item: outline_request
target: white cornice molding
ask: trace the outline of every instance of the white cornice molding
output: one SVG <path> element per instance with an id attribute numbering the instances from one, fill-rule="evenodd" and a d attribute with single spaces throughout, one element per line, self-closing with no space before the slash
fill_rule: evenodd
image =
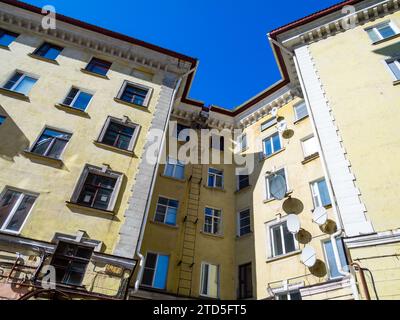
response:
<path id="1" fill-rule="evenodd" d="M 360 236 L 349 238 L 345 238 L 344 241 L 346 245 L 349 249 L 359 248 L 364 247 L 381 245 L 400 242 L 400 229 L 397 230 L 384 232 L 383 232 L 370 235 Z"/>
<path id="2" fill-rule="evenodd" d="M 68 45 L 77 46 L 94 52 L 98 54 L 110 56 L 114 59 L 121 60 L 119 61 L 144 67 L 155 72 L 170 72 L 178 74 L 182 74 L 190 70 L 190 63 L 181 61 L 175 58 L 152 51 L 151 50 L 116 39 L 111 39 L 110 37 L 81 29 L 63 22 L 57 22 L 57 29 L 43 29 L 41 25 L 41 17 L 33 13 L 28 14 L 24 12 L 20 14 L 20 9 L 0 4 L 0 24 L 10 25 L 16 31 L 33 33 L 42 37 L 52 38 Z"/>

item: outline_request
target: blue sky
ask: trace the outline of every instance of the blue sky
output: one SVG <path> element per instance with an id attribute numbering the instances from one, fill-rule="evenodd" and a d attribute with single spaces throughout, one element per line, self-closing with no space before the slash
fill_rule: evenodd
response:
<path id="1" fill-rule="evenodd" d="M 290 0 L 282 1 L 260 0 L 147 0 L 116 0 L 112 1 L 86 0 L 24 0 L 27 2 L 41 7 L 49 3 L 56 7 L 57 12 L 147 41 L 200 59 L 199 69 L 189 97 L 204 101 L 208 105 L 213 104 L 228 108 L 236 107 L 280 79 L 280 75 L 266 36 L 267 32 L 275 28 L 332 5 L 341 1 L 337 0 Z"/>

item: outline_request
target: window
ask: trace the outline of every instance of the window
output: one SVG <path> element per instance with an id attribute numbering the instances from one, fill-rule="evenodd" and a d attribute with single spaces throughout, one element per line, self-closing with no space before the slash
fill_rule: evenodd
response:
<path id="1" fill-rule="evenodd" d="M 271 244 L 271 251 L 272 257 L 276 257 L 284 255 L 296 251 L 297 247 L 295 240 L 295 238 L 293 234 L 289 232 L 286 221 L 281 223 L 276 224 L 269 227 L 269 232 Z"/>
<path id="2" fill-rule="evenodd" d="M 294 106 L 295 120 L 296 121 L 300 120 L 308 116 L 308 112 L 307 107 L 305 102 L 303 102 L 299 104 Z"/>
<path id="3" fill-rule="evenodd" d="M 295 290 L 293 291 L 292 291 L 280 293 L 275 294 L 275 299 L 278 300 L 302 300 L 300 292 L 301 291 Z"/>
<path id="4" fill-rule="evenodd" d="M 0 46 L 7 47 L 19 36 L 17 33 L 15 33 L 1 29 L 0 30 Z"/>
<path id="5" fill-rule="evenodd" d="M 239 237 L 243 236 L 247 234 L 251 233 L 250 212 L 250 211 L 251 210 L 247 209 L 240 212 L 239 212 L 238 216 L 239 224 L 238 233 Z"/>
<path id="6" fill-rule="evenodd" d="M 6 118 L 7 117 L 1 116 L 0 117 L 0 125 L 1 125 L 5 122 Z"/>
<path id="7" fill-rule="evenodd" d="M 169 262 L 169 256 L 165 255 L 158 254 L 152 253 L 147 253 L 145 263 L 144 270 L 141 283 L 144 286 L 152 287 L 153 288 L 162 290 L 166 289 L 167 278 Z"/>
<path id="8" fill-rule="evenodd" d="M 271 193 L 271 185 L 272 179 L 270 178 L 274 177 L 274 175 L 270 175 L 266 177 L 266 186 L 267 200 L 271 200 L 273 199 L 273 195 Z M 288 193 L 288 182 L 285 168 L 282 168 L 275 173 L 275 175 L 279 175 L 285 178 L 286 184 L 286 190 Z"/>
<path id="9" fill-rule="evenodd" d="M 252 265 L 251 263 L 239 266 L 239 299 L 248 299 L 253 297 L 252 278 Z"/>
<path id="10" fill-rule="evenodd" d="M 122 179 L 122 175 L 112 171 L 87 165 L 84 170 L 82 175 L 78 183 L 78 186 L 72 198 L 71 202 L 87 207 L 101 210 L 112 211 L 115 205 Z"/>
<path id="11" fill-rule="evenodd" d="M 170 225 L 176 225 L 177 215 L 177 214 L 179 203 L 177 200 L 173 200 L 162 197 L 159 197 L 156 210 L 155 217 L 155 221 Z"/>
<path id="12" fill-rule="evenodd" d="M 135 144 L 139 129 L 138 125 L 131 122 L 127 119 L 124 121 L 115 118 L 109 117 L 106 122 L 105 126 L 104 126 L 99 138 L 99 142 L 116 148 L 129 151 L 133 151 L 134 145 Z"/>
<path id="13" fill-rule="evenodd" d="M 278 118 L 274 117 L 261 124 L 261 131 L 264 131 L 273 126 L 277 123 L 277 119 Z"/>
<path id="14" fill-rule="evenodd" d="M 50 60 L 55 60 L 59 55 L 63 49 L 62 47 L 58 46 L 48 43 L 43 43 L 39 48 L 35 50 L 33 54 Z"/>
<path id="15" fill-rule="evenodd" d="M 17 92 L 25 95 L 26 96 L 28 95 L 34 85 L 37 81 L 37 79 L 29 76 L 21 72 L 16 72 L 8 81 L 4 86 L 3 88 L 9 90 Z"/>
<path id="16" fill-rule="evenodd" d="M 165 176 L 183 180 L 185 177 L 185 165 L 178 161 L 172 158 L 168 157 L 167 163 L 165 166 L 164 174 Z"/>
<path id="17" fill-rule="evenodd" d="M 240 149 L 241 151 L 245 151 L 248 147 L 247 140 L 247 136 L 246 134 L 242 134 L 239 138 L 238 142 L 239 142 Z"/>
<path id="18" fill-rule="evenodd" d="M 225 140 L 224 136 L 222 136 L 212 135 L 210 138 L 211 141 L 210 144 L 213 149 L 218 149 L 216 150 L 224 151 L 225 145 Z"/>
<path id="19" fill-rule="evenodd" d="M 369 36 L 373 43 L 374 43 L 381 40 L 389 38 L 397 34 L 398 32 L 397 26 L 392 22 L 387 21 L 371 28 L 366 29 L 367 32 Z"/>
<path id="20" fill-rule="evenodd" d="M 89 63 L 87 66 L 85 70 L 86 70 L 93 73 L 98 74 L 102 76 L 106 76 L 108 72 L 111 67 L 112 63 L 102 60 L 95 58 L 93 58 Z"/>
<path id="21" fill-rule="evenodd" d="M 318 144 L 317 139 L 313 136 L 302 140 L 302 146 L 305 159 L 306 158 L 318 153 Z"/>
<path id="22" fill-rule="evenodd" d="M 400 80 L 400 58 L 396 58 L 398 59 L 391 59 L 386 61 L 387 64 L 394 77 L 395 81 Z"/>
<path id="23" fill-rule="evenodd" d="M 21 231 L 24 224 L 37 198 L 37 195 L 11 189 L 6 189 L 2 196 L 0 200 L 0 230 L 14 233 L 18 233 Z"/>
<path id="24" fill-rule="evenodd" d="M 241 190 L 249 186 L 250 186 L 249 179 L 249 175 L 239 175 L 238 178 L 238 190 Z"/>
<path id="25" fill-rule="evenodd" d="M 201 285 L 200 294 L 211 298 L 218 298 L 219 296 L 219 266 L 206 263 L 202 263 L 201 268 Z"/>
<path id="26" fill-rule="evenodd" d="M 142 86 L 125 81 L 123 86 L 118 96 L 118 99 L 133 104 L 145 107 L 147 107 L 149 102 L 150 96 L 150 88 L 146 88 Z"/>
<path id="27" fill-rule="evenodd" d="M 46 128 L 40 136 L 33 146 L 30 151 L 33 153 L 52 158 L 56 159 L 60 159 L 63 152 L 72 135 L 72 134 L 59 131 L 47 128 Z"/>
<path id="28" fill-rule="evenodd" d="M 215 188 L 223 188 L 223 171 L 211 168 L 209 168 L 208 173 L 208 187 Z"/>
<path id="29" fill-rule="evenodd" d="M 270 156 L 279 151 L 283 148 L 282 147 L 280 136 L 278 132 L 263 140 L 264 154 L 266 157 Z"/>
<path id="30" fill-rule="evenodd" d="M 344 276 L 339 272 L 334 254 L 333 248 L 331 240 L 327 240 L 329 241 L 324 242 L 324 248 L 326 260 L 328 266 L 330 279 L 339 278 Z M 348 265 L 342 239 L 338 238 L 336 241 L 337 246 L 340 260 L 340 264 L 342 268 L 344 271 L 348 271 Z"/>
<path id="31" fill-rule="evenodd" d="M 221 210 L 209 208 L 205 208 L 205 215 L 204 232 L 217 235 L 217 234 L 221 234 L 221 221 L 222 219 Z"/>
<path id="32" fill-rule="evenodd" d="M 190 139 L 189 131 L 191 128 L 187 126 L 177 123 L 176 128 L 176 136 L 178 140 L 179 141 L 184 142 L 186 141 L 187 143 Z"/>
<path id="33" fill-rule="evenodd" d="M 324 207 L 332 205 L 329 193 L 325 179 L 323 179 L 312 183 L 311 186 L 313 198 L 314 203 L 315 207 Z"/>
<path id="34" fill-rule="evenodd" d="M 70 243 L 60 241 L 58 244 L 52 259 L 51 265 L 55 267 L 56 271 L 56 279 L 57 283 L 74 286 L 81 286 L 86 270 L 91 258 L 94 248 L 86 246 Z"/>
<path id="35" fill-rule="evenodd" d="M 63 104 L 74 108 L 83 111 L 85 111 L 91 100 L 93 96 L 92 94 L 83 91 L 77 88 L 73 87 L 70 91 L 65 99 L 64 98 Z"/>

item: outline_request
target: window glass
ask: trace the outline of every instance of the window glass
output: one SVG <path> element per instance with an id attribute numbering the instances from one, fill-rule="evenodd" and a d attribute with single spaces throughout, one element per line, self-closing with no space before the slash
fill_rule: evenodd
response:
<path id="1" fill-rule="evenodd" d="M 343 276 L 339 271 L 336 262 L 333 249 L 332 242 L 329 240 L 324 243 L 324 247 L 328 266 L 330 278 L 338 278 Z M 347 261 L 342 241 L 339 237 L 336 241 L 337 244 L 340 261 L 341 266 L 344 267 L 344 271 L 348 271 L 347 262 Z"/>
<path id="2" fill-rule="evenodd" d="M 396 79 L 396 80 L 400 80 L 400 60 L 395 60 L 391 62 L 389 62 L 387 63 L 389 67 Z"/>
<path id="3" fill-rule="evenodd" d="M 43 57 L 47 59 L 54 60 L 56 59 L 63 49 L 63 48 L 49 43 L 45 43 L 37 49 L 34 53 L 36 55 Z"/>
<path id="4" fill-rule="evenodd" d="M 251 233 L 250 210 L 248 209 L 239 213 L 239 236 L 242 236 Z"/>
<path id="5" fill-rule="evenodd" d="M 18 36 L 18 34 L 1 29 L 0 30 L 0 45 L 6 47 L 8 47 Z"/>
<path id="6" fill-rule="evenodd" d="M 106 76 L 111 66 L 111 63 L 106 61 L 95 58 L 93 58 L 90 62 L 86 68 L 86 70 L 104 76 Z"/>
<path id="7" fill-rule="evenodd" d="M 295 112 L 295 120 L 299 120 L 305 118 L 308 114 L 308 112 L 307 107 L 305 102 L 304 102 L 300 104 L 295 106 L 294 108 Z"/>
<path id="8" fill-rule="evenodd" d="M 296 247 L 294 235 L 290 233 L 287 227 L 287 223 L 285 222 L 271 226 L 269 231 L 270 233 L 272 257 L 275 257 L 286 254 L 296 251 Z"/>
<path id="9" fill-rule="evenodd" d="M 125 125 L 121 123 L 118 123 L 114 121 L 110 121 L 103 137 L 100 142 L 120 149 L 126 150 L 130 150 L 131 144 L 132 139 L 135 131 L 135 127 Z"/>
<path id="10" fill-rule="evenodd" d="M 120 99 L 129 103 L 132 103 L 137 105 L 144 106 L 145 101 L 148 93 L 148 90 L 136 87 L 134 86 L 135 85 L 127 84 L 124 89 L 120 98 Z"/>
<path id="11" fill-rule="evenodd" d="M 278 118 L 274 117 L 261 124 L 261 131 L 267 130 L 267 129 L 271 127 L 277 123 L 277 119 Z"/>
<path id="12" fill-rule="evenodd" d="M 201 280 L 201 294 L 212 298 L 218 298 L 219 292 L 219 267 L 215 265 L 207 264 L 203 263 L 202 265 Z"/>
<path id="13" fill-rule="evenodd" d="M 268 157 L 282 149 L 280 137 L 278 132 L 276 133 L 270 137 L 266 138 L 263 142 L 264 146 L 264 155 Z"/>
<path id="14" fill-rule="evenodd" d="M 51 129 L 45 129 L 44 131 L 35 144 L 32 149 L 31 152 L 56 159 L 60 159 L 61 155 L 72 135 L 71 134 Z"/>

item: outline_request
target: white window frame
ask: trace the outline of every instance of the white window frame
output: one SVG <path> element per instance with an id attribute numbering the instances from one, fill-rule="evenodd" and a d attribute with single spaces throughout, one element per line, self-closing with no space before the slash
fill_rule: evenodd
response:
<path id="1" fill-rule="evenodd" d="M 25 96 L 28 97 L 28 95 L 26 95 L 17 91 L 15 91 L 15 88 L 22 82 L 25 77 L 29 77 L 35 79 L 36 81 L 34 85 L 32 86 L 31 91 L 35 85 L 39 80 L 39 76 L 20 70 L 17 69 L 10 75 L 4 83 L 3 81 L 1 88 L 5 90 L 11 91 Z M 14 85 L 10 89 L 6 89 L 5 86 L 11 79 L 17 73 L 23 74 L 22 75 Z M 28 94 L 29 94 L 32 92 L 30 91 Z"/>
<path id="2" fill-rule="evenodd" d="M 336 277 L 332 277 L 331 274 L 330 266 L 328 261 L 329 261 L 327 253 L 325 248 L 325 244 L 328 242 L 331 242 L 331 238 L 327 239 L 322 241 L 322 246 L 324 254 L 324 256 L 327 272 L 328 278 L 331 280 L 340 279 L 344 277 L 343 275 L 338 276 Z M 345 257 L 348 260 L 347 254 L 346 254 L 344 246 L 344 243 L 342 243 Z M 342 266 L 342 262 L 340 261 L 339 261 L 342 268 L 346 266 Z M 334 257 L 335 261 L 336 265 L 337 264 L 336 257 Z M 339 238 L 335 238 L 335 241 L 339 240 L 337 239 Z M 333 247 L 333 244 L 332 245 Z M 336 266 L 337 268 L 337 265 Z"/>
<path id="3" fill-rule="evenodd" d="M 261 124 L 260 128 L 261 132 L 263 132 L 272 127 L 276 124 L 277 124 L 277 117 L 273 117 L 268 120 L 267 120 Z M 265 125 L 269 124 L 268 125 L 268 126 Z"/>
<path id="4" fill-rule="evenodd" d="M 137 140 L 141 127 L 139 124 L 129 121 L 130 120 L 125 121 L 121 119 L 110 116 L 109 115 L 97 139 L 97 142 L 102 143 L 104 142 L 102 142 L 111 122 L 113 122 L 129 127 L 134 128 L 134 132 L 130 142 L 129 147 L 127 151 L 133 152 L 134 148 L 136 144 Z M 113 147 L 119 150 L 126 150 L 121 148 Z M 112 147 L 114 146 L 109 146 Z"/>
<path id="5" fill-rule="evenodd" d="M 120 194 L 123 177 L 124 175 L 120 173 L 114 171 L 108 170 L 88 164 L 86 164 L 77 182 L 72 195 L 71 199 L 71 203 L 79 205 L 77 201 L 82 191 L 85 182 L 87 178 L 89 173 L 92 173 L 98 175 L 115 178 L 117 180 L 114 189 L 108 206 L 107 211 L 114 212 L 115 208 L 116 202 Z M 88 209 L 101 210 L 93 207 L 88 207 Z"/>
<path id="6" fill-rule="evenodd" d="M 246 208 L 237 212 L 237 236 L 240 238 L 252 233 L 252 227 L 251 223 L 252 219 L 251 214 L 251 210 L 250 208 Z M 250 232 L 243 235 L 240 234 L 240 230 L 242 229 L 241 222 L 241 216 L 240 218 L 241 213 L 246 212 L 244 211 L 248 211 L 249 213 L 250 222 L 248 226 L 250 227 Z M 245 226 L 247 226 L 246 224 Z"/>
<path id="7" fill-rule="evenodd" d="M 177 211 L 176 220 L 174 226 L 178 225 L 177 224 L 177 220 L 179 211 L 180 201 L 176 199 L 171 198 L 167 196 L 161 195 L 159 195 L 157 201 L 153 219 L 153 222 L 166 224 L 166 220 L 168 208 L 175 208 L 167 205 L 161 204 L 159 204 L 160 198 L 163 198 L 168 200 L 175 201 L 179 204 L 178 205 L 176 208 Z M 159 205 L 165 207 L 166 207 L 166 211 L 163 222 L 156 221 L 157 209 L 157 208 Z"/>
<path id="8" fill-rule="evenodd" d="M 366 28 L 364 29 L 367 33 L 371 30 L 373 30 L 374 34 L 380 39 L 377 41 L 371 43 L 375 43 L 378 42 L 382 40 L 388 39 L 391 37 L 387 38 L 383 38 L 381 34 L 378 30 L 378 29 L 383 27 L 386 26 L 390 26 L 395 33 L 395 35 L 399 34 L 400 32 L 400 30 L 394 22 L 390 20 L 389 20 L 382 22 L 371 27 Z M 373 41 L 372 38 L 371 41 Z"/>
<path id="9" fill-rule="evenodd" d="M 185 165 L 181 163 L 177 160 L 169 156 L 167 158 L 167 162 L 164 167 L 164 171 L 163 175 L 166 177 L 174 178 L 175 179 L 179 179 L 179 181 L 182 178 L 177 178 L 175 175 L 176 174 L 176 170 L 177 166 L 183 167 L 184 175 L 184 176 L 182 179 L 185 179 L 185 167 L 186 167 Z M 170 176 L 166 174 L 168 165 L 173 166 L 173 175 L 171 176 Z M 177 163 L 171 163 L 170 161 L 171 159 Z"/>
<path id="10" fill-rule="evenodd" d="M 398 79 L 396 76 L 389 66 L 389 63 L 395 62 L 396 67 L 398 68 L 400 74 L 400 56 L 395 56 L 397 57 L 390 58 L 383 61 L 385 66 L 391 75 L 394 82 L 395 81 L 400 81 L 400 76 Z"/>
<path id="11" fill-rule="evenodd" d="M 223 170 L 211 167 L 209 167 L 207 173 L 207 187 L 212 188 L 219 189 L 223 189 L 224 187 L 224 172 Z M 220 176 L 222 181 L 222 185 L 220 186 L 216 186 L 216 177 L 219 176 Z M 209 179 L 210 175 L 214 176 L 214 185 L 212 186 L 209 185 Z M 219 171 L 222 173 L 220 174 L 214 173 L 210 173 L 210 169 L 214 170 Z"/>
<path id="12" fill-rule="evenodd" d="M 162 252 L 147 251 L 145 260 L 144 265 L 146 264 L 147 255 L 150 253 L 151 254 L 153 254 L 157 256 L 155 267 L 155 271 L 153 275 L 152 284 L 151 286 L 142 283 L 144 272 L 143 272 L 141 277 L 140 280 L 140 286 L 142 286 L 148 288 L 154 288 L 154 282 L 157 268 L 158 264 L 159 256 L 166 256 L 169 258 L 168 261 L 168 267 L 166 277 L 166 285 L 165 283 L 166 288 L 164 289 L 156 289 L 159 290 L 165 290 L 167 289 L 168 281 L 169 270 L 170 270 L 171 257 L 169 254 L 161 253 Z"/>
<path id="13" fill-rule="evenodd" d="M 283 232 L 283 224 L 287 223 L 288 216 L 285 217 L 280 219 L 272 221 L 265 224 L 267 236 L 267 260 L 283 257 L 290 255 L 298 251 L 299 251 L 299 243 L 296 239 L 295 235 L 293 235 L 295 250 L 290 252 L 286 252 L 286 251 Z M 274 243 L 273 238 L 273 233 L 271 232 L 272 228 L 278 227 L 276 226 L 280 226 L 281 231 L 281 235 L 282 247 L 284 253 L 280 255 L 275 255 Z"/>
<path id="14" fill-rule="evenodd" d="M 301 144 L 304 157 L 306 158 L 313 155 L 314 154 L 319 153 L 318 139 L 317 141 L 317 139 L 313 134 L 301 139 Z M 315 141 L 316 147 L 317 145 L 316 152 L 310 154 L 306 154 L 304 144 L 307 140 L 308 141 L 312 139 L 316 140 Z"/>
<path id="15" fill-rule="evenodd" d="M 76 101 L 81 93 L 84 93 L 92 95 L 92 96 L 89 102 L 84 110 L 86 112 L 93 100 L 94 94 L 95 94 L 94 91 L 88 90 L 75 86 L 71 86 L 67 93 L 63 99 L 59 104 L 61 105 L 65 105 L 69 107 L 77 110 L 81 110 L 73 106 Z M 68 98 L 69 94 L 73 89 L 79 90 L 78 91 L 74 98 L 71 102 L 71 104 L 67 105 L 63 102 Z"/>
<path id="16" fill-rule="evenodd" d="M 266 174 L 265 176 L 265 180 L 266 198 L 267 201 L 272 200 L 274 199 L 270 193 L 268 179 L 274 174 Z M 277 169 L 276 168 L 275 173 L 276 173 L 282 170 L 284 170 L 287 189 L 287 193 L 289 193 L 291 191 L 289 183 L 287 167 L 281 167 Z"/>
<path id="17" fill-rule="evenodd" d="M 320 178 L 311 182 L 310 183 L 311 192 L 314 208 L 316 208 L 320 206 L 322 206 L 322 201 L 320 193 L 318 186 L 318 183 L 323 181 L 325 180 L 328 189 L 328 183 L 324 177 L 323 177 L 321 178 Z M 317 205 L 316 200 L 315 202 L 315 197 L 317 197 L 320 204 L 321 205 Z M 329 188 L 328 191 L 329 193 Z M 331 198 L 330 194 L 329 195 Z M 332 203 L 332 198 L 331 201 Z"/>
<path id="18" fill-rule="evenodd" d="M 263 155 L 264 159 L 266 157 L 270 157 L 284 149 L 283 144 L 283 142 L 281 134 L 279 131 L 277 131 L 272 134 L 268 136 L 262 140 Z M 275 150 L 273 143 L 273 138 L 277 133 L 279 138 L 281 148 L 279 150 Z M 270 155 L 267 155 L 266 152 L 265 143 L 263 143 L 267 140 L 270 140 L 273 151 Z"/>
<path id="19" fill-rule="evenodd" d="M 216 299 L 219 299 L 220 295 L 221 278 L 220 271 L 221 273 L 220 266 L 220 265 L 207 262 L 203 262 L 201 263 L 200 278 L 200 282 L 199 291 L 200 296 L 205 297 Z M 217 296 L 215 297 L 211 296 L 208 292 L 207 294 L 203 293 L 204 271 L 204 267 L 205 265 L 212 266 L 217 268 Z M 209 283 L 210 279 L 208 278 L 207 280 L 208 286 L 209 289 Z"/>
<path id="20" fill-rule="evenodd" d="M 22 231 L 28 220 L 36 204 L 40 194 L 8 186 L 6 186 L 0 195 L 0 200 L 2 200 L 5 195 L 7 191 L 12 191 L 16 192 L 21 193 L 21 194 L 18 199 L 10 213 L 8 214 L 7 218 L 4 222 L 0 227 L 0 232 L 16 235 L 19 235 Z M 33 204 L 19 230 L 18 231 L 14 231 L 8 230 L 5 228 L 11 220 L 14 215 L 15 215 L 16 211 L 23 200 L 25 196 L 30 196 L 35 197 L 35 200 Z"/>
<path id="21" fill-rule="evenodd" d="M 34 147 L 35 147 L 41 136 L 42 136 L 46 129 L 62 132 L 68 134 L 72 135 L 71 136 L 64 148 L 60 156 L 61 157 L 56 160 L 62 160 L 65 152 L 72 138 L 73 134 L 71 131 L 58 128 L 50 126 L 45 126 L 41 131 L 34 142 L 28 150 L 31 154 Z M 45 154 L 46 153 L 50 150 L 49 149 L 54 145 L 54 142 L 52 142 L 46 150 Z M 47 158 L 56 159 L 48 156 L 43 155 L 39 155 Z"/>
<path id="22" fill-rule="evenodd" d="M 290 290 L 277 292 L 274 293 L 275 299 L 275 300 L 279 300 L 278 297 L 279 296 L 287 295 L 285 296 L 287 296 L 287 300 L 290 301 L 291 301 L 291 294 L 296 292 L 297 294 L 297 291 L 300 295 L 301 297 L 301 293 L 299 289 L 294 289 Z"/>
<path id="23" fill-rule="evenodd" d="M 139 88 L 137 89 L 147 90 L 146 98 L 144 100 L 143 105 L 138 105 L 144 107 L 148 108 L 153 92 L 153 88 L 140 84 L 126 80 L 125 80 L 119 92 L 118 91 L 117 99 L 122 100 L 121 98 L 125 90 L 125 89 L 128 85 L 131 86 Z M 131 102 L 123 101 L 129 103 Z M 134 104 L 133 102 L 130 103 Z"/>
<path id="24" fill-rule="evenodd" d="M 203 233 L 213 235 L 222 235 L 223 233 L 223 213 L 222 209 L 212 207 L 208 206 L 205 206 L 204 209 L 204 218 Z M 212 232 L 205 231 L 205 227 L 206 225 L 205 221 L 206 215 L 206 209 L 211 209 L 213 212 L 212 218 L 212 222 L 211 226 Z M 216 233 L 214 233 L 214 223 L 216 220 L 218 221 L 219 231 Z M 216 217 L 214 213 L 215 211 L 219 211 L 220 213 L 220 217 Z"/>
<path id="25" fill-rule="evenodd" d="M 308 111 L 307 105 L 305 101 L 301 101 L 303 102 L 296 103 L 293 107 L 294 115 L 294 121 L 296 122 L 306 118 L 309 116 Z M 302 106 L 303 105 L 304 105 L 307 111 L 307 115 L 304 116 L 300 118 L 298 115 L 297 110 L 298 107 Z"/>

